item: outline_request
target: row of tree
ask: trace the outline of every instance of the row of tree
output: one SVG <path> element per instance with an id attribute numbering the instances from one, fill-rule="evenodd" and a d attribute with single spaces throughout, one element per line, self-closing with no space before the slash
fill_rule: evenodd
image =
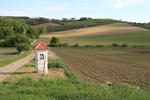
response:
<path id="1" fill-rule="evenodd" d="M 134 26 L 140 27 L 148 29 L 150 29 L 150 23 L 128 23 Z"/>
<path id="2" fill-rule="evenodd" d="M 36 18 L 22 17 L 21 17 L 10 17 L 8 18 L 15 19 L 19 20 L 27 24 L 32 25 L 36 25 L 46 23 L 51 23 L 60 24 L 58 25 L 49 25 L 49 26 L 40 28 L 38 27 L 40 31 L 40 34 L 47 32 L 52 32 L 61 31 L 73 29 L 88 27 L 101 25 L 114 23 L 121 22 L 117 20 L 107 19 L 94 19 L 87 17 L 82 17 L 78 19 L 74 18 L 69 18 L 71 19 L 65 18 L 60 19 L 62 20 L 56 19 L 41 18 L 43 17 Z"/>
<path id="3" fill-rule="evenodd" d="M 61 31 L 74 29 L 83 28 L 95 26 L 103 25 L 108 24 L 117 23 L 120 21 L 109 19 L 97 19 L 85 18 L 81 18 L 78 20 L 73 20 L 75 21 L 70 20 L 72 21 L 65 19 L 65 22 L 63 18 L 63 20 L 59 22 L 60 26 L 53 26 L 51 25 L 46 27 L 47 32 L 52 32 Z"/>

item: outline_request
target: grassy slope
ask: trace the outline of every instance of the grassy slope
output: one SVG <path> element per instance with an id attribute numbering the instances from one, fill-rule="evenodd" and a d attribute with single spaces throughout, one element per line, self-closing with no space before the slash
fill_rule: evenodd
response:
<path id="1" fill-rule="evenodd" d="M 17 52 L 15 48 L 0 48 L 0 67 L 2 67 L 9 64 L 14 62 L 27 56 L 30 54 L 30 51 L 26 51 L 25 53 L 21 54 L 17 54 Z"/>
<path id="2" fill-rule="evenodd" d="M 133 45 L 149 45 L 150 39 L 147 37 L 150 37 L 150 31 L 142 28 L 136 27 L 126 24 L 112 24 L 108 25 L 100 26 L 95 27 L 85 28 L 73 30 L 65 31 L 61 32 L 57 32 L 46 35 L 42 35 L 41 38 L 48 38 L 48 39 L 54 36 L 59 37 L 61 42 L 66 42 L 70 44 L 74 44 L 77 43 L 81 45 L 85 45 L 90 44 L 88 45 L 105 44 L 111 44 L 115 42 L 118 43 L 127 43 Z"/>
<path id="3" fill-rule="evenodd" d="M 60 26 L 62 25 L 51 23 L 46 23 L 42 24 L 34 25 L 38 28 L 45 27 L 45 28 L 49 26 Z"/>

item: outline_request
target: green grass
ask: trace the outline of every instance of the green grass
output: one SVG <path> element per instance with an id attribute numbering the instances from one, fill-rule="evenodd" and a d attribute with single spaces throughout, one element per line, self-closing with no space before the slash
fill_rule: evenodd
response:
<path id="1" fill-rule="evenodd" d="M 0 57 L 2 58 L 0 62 L 0 67 L 2 67 L 9 64 L 12 63 L 27 56 L 31 53 L 31 51 L 27 51 L 21 54 L 17 54 L 16 52 L 14 52 L 15 50 L 13 50 L 14 48 L 5 48 L 6 51 L 1 51 Z M 1 50 L 4 50 L 4 48 L 0 48 Z M 5 57 L 5 54 L 6 54 L 6 57 Z M 9 49 L 11 49 L 9 50 Z M 8 52 L 8 51 L 10 51 Z M 12 51 L 11 50 L 12 50 Z M 13 51 L 13 52 L 12 51 Z M 3 52 L 3 53 L 2 53 Z"/>
<path id="2" fill-rule="evenodd" d="M 64 80 L 61 79 L 53 80 L 45 78 L 42 78 L 38 80 L 36 80 L 29 78 L 24 78 L 16 82 L 4 81 L 4 82 L 0 84 L 0 90 L 1 88 L 0 95 L 0 100 L 35 100 L 33 99 L 38 100 L 149 100 L 150 98 L 150 91 L 143 90 L 139 90 L 135 88 L 130 87 L 127 85 L 116 84 L 112 84 L 112 88 L 107 85 L 100 85 L 88 82 L 82 81 L 77 81 L 68 79 Z"/>
<path id="3" fill-rule="evenodd" d="M 116 43 L 121 44 L 126 43 L 130 45 L 141 45 L 150 46 L 150 38 L 149 40 L 150 35 L 150 31 L 143 31 L 139 32 L 131 32 L 123 34 L 120 34 L 116 33 L 118 34 L 104 35 L 90 36 L 74 37 L 70 37 L 60 38 L 60 41 L 66 43 L 73 44 L 77 43 L 81 45 L 87 45 L 87 44 L 91 45 L 95 45 L 99 44 L 104 45 L 111 45 L 112 43 Z"/>
<path id="4" fill-rule="evenodd" d="M 89 82 L 80 78 L 73 73 L 65 66 L 64 69 L 68 78 L 66 79 L 53 79 L 45 78 L 35 79 L 28 77 L 23 78 L 17 81 L 10 81 L 9 79 L 4 81 L 1 83 L 0 84 L 0 100 L 47 100 L 149 100 L 150 98 L 150 91 L 146 90 L 142 90 L 140 89 L 134 88 L 126 84 L 109 83 L 101 85 L 95 83 Z M 54 61 L 59 63 L 61 60 Z"/>
<path id="5" fill-rule="evenodd" d="M 96 34 L 98 35 L 85 36 L 81 36 L 67 37 L 60 37 L 60 43 L 68 43 L 69 45 L 73 45 L 77 43 L 81 46 L 90 45 L 102 45 L 107 46 L 113 44 L 111 43 L 116 43 L 120 45 L 125 43 L 129 45 L 130 46 L 137 45 L 150 46 L 150 38 L 149 40 L 150 35 L 150 31 L 121 31 L 123 32 L 117 31 L 112 31 L 112 34 L 100 35 Z M 41 38 L 40 41 L 42 41 L 48 44 L 49 44 L 49 42 L 50 38 Z"/>

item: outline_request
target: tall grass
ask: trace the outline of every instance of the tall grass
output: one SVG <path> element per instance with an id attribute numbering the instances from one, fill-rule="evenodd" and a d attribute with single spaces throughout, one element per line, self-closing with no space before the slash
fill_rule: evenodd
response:
<path id="1" fill-rule="evenodd" d="M 128 85 L 114 84 L 110 87 L 106 85 L 100 85 L 88 82 L 82 81 L 72 80 L 68 79 L 64 80 L 61 79 L 53 80 L 45 78 L 40 78 L 42 79 L 37 80 L 30 78 L 24 78 L 16 82 L 4 81 L 4 82 L 0 84 L 0 100 L 35 100 L 33 99 L 38 100 L 150 100 L 150 91 L 142 90 L 137 90 L 139 89 L 129 87 Z"/>
<path id="2" fill-rule="evenodd" d="M 63 67 L 65 71 L 65 72 L 68 77 L 67 79 L 55 79 L 43 78 L 45 77 L 36 80 L 28 77 L 23 78 L 16 82 L 8 80 L 6 80 L 1 83 L 0 84 L 0 100 L 150 100 L 150 91 L 137 89 L 127 85 L 123 84 L 112 84 L 111 86 L 106 84 L 102 85 L 97 84 L 86 81 L 80 78 L 72 72 L 65 66 Z"/>

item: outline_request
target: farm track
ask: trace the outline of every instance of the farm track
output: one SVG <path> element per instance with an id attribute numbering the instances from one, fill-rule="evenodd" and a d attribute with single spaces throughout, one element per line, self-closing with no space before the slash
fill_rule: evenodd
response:
<path id="1" fill-rule="evenodd" d="M 20 68 L 34 58 L 35 54 L 34 56 L 33 50 L 32 53 L 28 56 L 22 59 L 12 63 L 1 68 L 0 69 L 0 81 L 2 81 L 8 77 L 12 74 L 18 69 Z"/>
<path id="2" fill-rule="evenodd" d="M 18 69 L 20 68 L 27 63 L 32 60 L 35 56 L 34 51 L 32 51 L 32 53 L 28 56 L 22 59 L 10 64 L 5 66 L 1 68 L 0 69 L 0 82 L 7 78 L 8 77 L 12 74 Z M 49 60 L 54 60 L 58 58 L 55 53 L 50 50 L 49 49 L 49 53 L 48 56 Z"/>
<path id="3" fill-rule="evenodd" d="M 129 58 L 129 62 L 121 61 L 116 61 L 108 59 L 103 59 L 103 57 L 95 56 L 87 54 L 84 54 L 84 51 L 68 49 L 66 50 L 55 50 L 56 54 L 60 57 L 69 65 L 72 70 L 73 71 L 80 76 L 88 79 L 95 82 L 102 83 L 107 82 L 105 81 L 117 82 L 133 84 L 136 84 L 144 82 L 150 82 L 150 80 L 148 79 L 148 75 L 150 78 L 150 68 L 143 65 L 144 66 L 137 65 L 131 61 L 133 61 L 133 60 Z M 146 78 L 145 76 L 146 74 Z"/>

